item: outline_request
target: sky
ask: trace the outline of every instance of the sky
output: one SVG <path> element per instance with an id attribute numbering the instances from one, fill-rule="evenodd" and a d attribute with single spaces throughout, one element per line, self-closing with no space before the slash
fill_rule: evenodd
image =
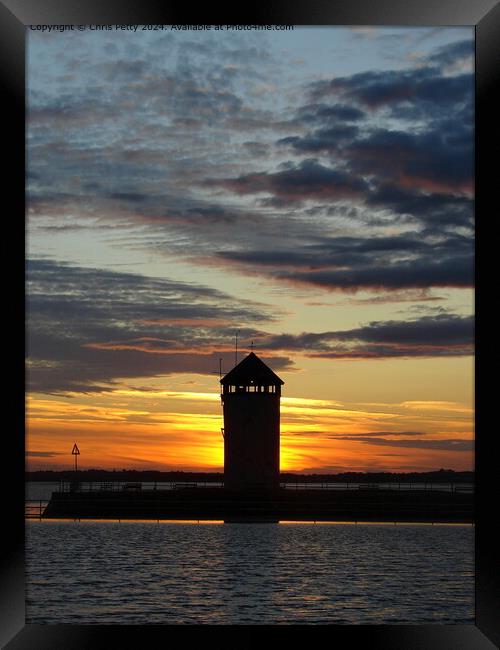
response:
<path id="1" fill-rule="evenodd" d="M 72 445 L 79 444 L 79 468 L 223 471 L 222 412 L 219 393 L 219 359 L 225 374 L 235 365 L 235 333 L 240 361 L 251 349 L 283 379 L 281 406 L 281 470 L 298 472 L 471 470 L 474 466 L 474 28 L 383 28 L 367 27 L 297 27 L 288 31 L 136 31 L 29 32 L 27 50 L 27 387 L 26 448 L 28 470 L 73 468 Z"/>

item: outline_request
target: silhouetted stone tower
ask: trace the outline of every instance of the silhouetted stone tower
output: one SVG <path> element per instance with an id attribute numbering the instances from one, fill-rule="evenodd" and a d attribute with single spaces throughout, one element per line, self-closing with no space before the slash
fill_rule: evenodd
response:
<path id="1" fill-rule="evenodd" d="M 284 383 L 267 365 L 252 352 L 221 379 L 224 426 L 224 472 L 225 488 L 233 490 L 264 489 L 279 487 L 280 438 L 280 403 L 281 387 Z"/>

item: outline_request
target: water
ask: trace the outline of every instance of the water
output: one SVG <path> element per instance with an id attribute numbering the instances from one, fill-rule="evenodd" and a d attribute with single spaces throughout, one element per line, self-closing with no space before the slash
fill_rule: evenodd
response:
<path id="1" fill-rule="evenodd" d="M 474 528 L 470 526 L 365 524 L 211 524 L 152 522 L 30 521 L 26 527 L 26 622 L 32 624 L 346 624 L 474 624 Z"/>

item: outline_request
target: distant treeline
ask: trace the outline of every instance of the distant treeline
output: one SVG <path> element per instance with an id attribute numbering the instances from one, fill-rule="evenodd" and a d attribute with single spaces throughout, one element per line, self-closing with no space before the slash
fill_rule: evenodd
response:
<path id="1" fill-rule="evenodd" d="M 280 473 L 280 481 L 290 483 L 363 482 L 423 482 L 474 483 L 474 472 L 468 471 L 456 471 L 448 469 L 441 469 L 437 471 L 425 472 L 399 473 L 381 472 L 374 473 L 348 472 L 333 474 L 312 474 Z M 225 479 L 223 473 L 209 473 L 174 471 L 132 470 L 110 470 L 91 469 L 87 470 L 78 470 L 78 479 L 84 481 L 180 482 L 221 482 Z M 45 470 L 25 472 L 25 481 L 68 481 L 75 479 L 75 470 L 58 471 Z"/>

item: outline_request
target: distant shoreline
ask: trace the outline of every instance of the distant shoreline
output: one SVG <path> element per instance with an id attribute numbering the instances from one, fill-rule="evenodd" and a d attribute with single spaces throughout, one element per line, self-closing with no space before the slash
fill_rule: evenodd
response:
<path id="1" fill-rule="evenodd" d="M 299 474 L 286 472 L 280 474 L 280 482 L 285 483 L 370 482 L 417 482 L 424 483 L 428 482 L 441 483 L 473 483 L 475 479 L 475 472 L 469 471 L 441 470 L 426 472 L 397 473 L 385 472 L 347 472 L 335 474 Z M 78 470 L 78 480 L 83 481 L 132 481 L 155 482 L 221 482 L 225 479 L 223 472 L 195 472 L 140 470 L 108 470 L 91 469 L 87 470 Z M 45 482 L 71 480 L 75 480 L 75 470 L 40 470 L 25 472 L 25 482 Z"/>

